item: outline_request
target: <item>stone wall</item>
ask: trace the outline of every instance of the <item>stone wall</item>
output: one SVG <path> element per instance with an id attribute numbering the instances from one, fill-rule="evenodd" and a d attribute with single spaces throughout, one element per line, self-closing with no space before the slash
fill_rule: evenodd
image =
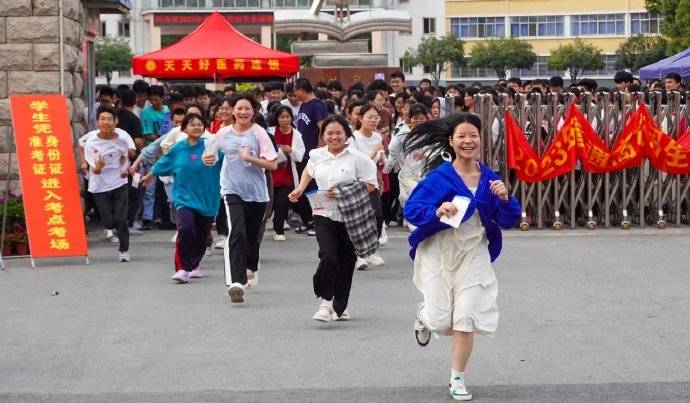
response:
<path id="1" fill-rule="evenodd" d="M 19 192 L 18 176 L 8 96 L 13 93 L 60 93 L 60 75 L 64 76 L 64 94 L 69 98 L 68 106 L 73 129 L 72 136 L 76 139 L 84 133 L 84 112 L 82 68 L 85 55 L 81 52 L 87 18 L 86 12 L 80 0 L 63 0 L 63 19 L 64 59 L 62 72 L 60 67 L 59 50 L 59 21 L 57 0 L 0 0 L 0 190 L 5 191 L 8 163 L 11 158 L 10 187 L 11 191 Z"/>

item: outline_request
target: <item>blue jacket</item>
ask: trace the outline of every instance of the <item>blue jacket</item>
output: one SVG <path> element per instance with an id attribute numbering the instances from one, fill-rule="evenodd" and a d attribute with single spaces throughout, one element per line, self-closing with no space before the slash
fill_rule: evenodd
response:
<path id="1" fill-rule="evenodd" d="M 476 195 L 471 192 L 449 162 L 445 162 L 426 176 L 415 188 L 406 203 L 403 213 L 405 220 L 418 228 L 409 236 L 409 242 L 411 246 L 410 257 L 414 259 L 417 246 L 426 239 L 441 231 L 452 227 L 440 221 L 435 212 L 443 202 L 451 202 L 456 195 L 465 196 L 471 200 L 466 213 L 462 220 L 464 222 L 471 217 L 477 209 L 489 243 L 488 247 L 492 263 L 499 256 L 502 246 L 501 227 L 508 229 L 514 227 L 520 218 L 521 209 L 517 200 L 513 196 L 507 201 L 503 201 L 491 192 L 489 181 L 500 180 L 498 176 L 486 166 L 480 163 L 481 175 Z"/>

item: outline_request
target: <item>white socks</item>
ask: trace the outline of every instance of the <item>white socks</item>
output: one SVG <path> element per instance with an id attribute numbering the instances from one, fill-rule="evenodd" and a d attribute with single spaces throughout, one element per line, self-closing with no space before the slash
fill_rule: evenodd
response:
<path id="1" fill-rule="evenodd" d="M 465 382 L 464 381 L 464 372 L 456 371 L 456 370 L 451 368 L 451 381 L 454 380 L 459 377 L 461 381 Z"/>

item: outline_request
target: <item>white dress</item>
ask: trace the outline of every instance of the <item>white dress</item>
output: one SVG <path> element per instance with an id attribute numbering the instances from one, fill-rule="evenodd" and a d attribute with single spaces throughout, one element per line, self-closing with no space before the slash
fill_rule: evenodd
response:
<path id="1" fill-rule="evenodd" d="M 450 335 L 454 331 L 472 332 L 491 335 L 496 331 L 499 315 L 496 302 L 498 286 L 491 262 L 485 230 L 476 209 L 474 214 L 457 228 L 446 229 L 425 240 L 418 246 L 414 263 L 414 274 L 413 283 L 424 295 L 425 306 L 421 313 L 422 320 L 435 334 Z"/>

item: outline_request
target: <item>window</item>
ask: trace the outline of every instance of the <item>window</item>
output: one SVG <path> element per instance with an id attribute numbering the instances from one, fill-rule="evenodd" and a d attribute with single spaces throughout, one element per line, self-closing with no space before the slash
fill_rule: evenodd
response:
<path id="1" fill-rule="evenodd" d="M 432 34 L 436 33 L 435 23 L 436 19 L 434 18 L 423 18 L 423 33 L 426 34 Z"/>
<path id="2" fill-rule="evenodd" d="M 511 17 L 511 36 L 516 37 L 537 37 L 560 36 L 564 36 L 564 16 L 524 16 L 522 17 Z"/>
<path id="3" fill-rule="evenodd" d="M 472 18 L 451 18 L 451 33 L 455 36 L 461 38 L 480 38 L 503 37 L 505 36 L 505 21 L 503 17 L 476 17 Z"/>
<path id="4" fill-rule="evenodd" d="M 624 14 L 597 14 L 595 15 L 575 15 L 571 17 L 571 32 L 572 36 L 601 35 L 625 35 L 625 21 Z"/>
<path id="5" fill-rule="evenodd" d="M 548 78 L 554 76 L 563 76 L 564 71 L 552 70 L 548 69 L 547 64 L 548 60 L 548 56 L 538 56 L 536 61 L 531 69 L 519 69 L 511 71 L 511 75 L 516 76 L 523 78 Z"/>
<path id="6" fill-rule="evenodd" d="M 424 74 L 431 74 L 432 70 L 431 66 L 425 65 L 424 64 L 423 69 Z"/>
<path id="7" fill-rule="evenodd" d="M 400 68 L 403 73 L 408 74 L 412 74 L 413 72 L 412 67 L 405 64 L 403 59 L 400 59 L 399 62 Z"/>
<path id="8" fill-rule="evenodd" d="M 118 36 L 125 37 L 130 37 L 130 25 L 129 21 L 119 21 L 118 26 Z"/>
<path id="9" fill-rule="evenodd" d="M 104 37 L 106 36 L 107 32 L 106 27 L 106 23 L 105 21 L 101 21 L 100 30 L 100 35 Z"/>
<path id="10" fill-rule="evenodd" d="M 130 70 L 121 70 L 119 71 L 118 72 L 118 77 L 124 78 L 131 77 L 131 73 Z"/>
<path id="11" fill-rule="evenodd" d="M 310 1 L 308 0 L 273 0 L 273 4 L 277 7 L 309 7 L 310 5 Z"/>
<path id="12" fill-rule="evenodd" d="M 613 77 L 618 70 L 616 67 L 616 60 L 617 60 L 615 55 L 604 55 L 604 62 L 605 64 L 603 69 L 592 71 L 583 71 L 582 77 L 596 76 Z"/>
<path id="13" fill-rule="evenodd" d="M 187 8 L 192 8 L 205 7 L 205 3 L 204 0 L 159 0 L 159 6 L 162 8 L 174 7 Z"/>
<path id="14" fill-rule="evenodd" d="M 660 23 L 661 17 L 656 13 L 631 13 L 631 32 L 633 35 L 642 34 L 660 34 Z"/>
<path id="15" fill-rule="evenodd" d="M 488 68 L 478 68 L 462 67 L 454 63 L 453 63 L 451 67 L 451 76 L 456 79 L 459 78 L 488 78 L 497 79 L 496 73 L 494 69 Z M 469 62 L 469 58 L 467 61 Z"/>

